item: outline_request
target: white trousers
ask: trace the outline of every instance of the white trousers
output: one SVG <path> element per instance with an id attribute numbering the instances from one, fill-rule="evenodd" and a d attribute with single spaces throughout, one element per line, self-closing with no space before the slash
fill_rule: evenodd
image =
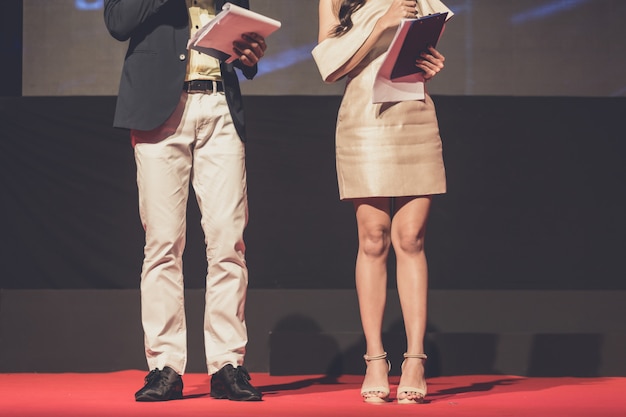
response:
<path id="1" fill-rule="evenodd" d="M 247 335 L 244 312 L 248 275 L 245 260 L 244 229 L 247 223 L 247 196 L 244 146 L 236 131 L 223 93 L 183 93 L 175 113 L 160 127 L 151 131 L 131 130 L 136 160 L 140 215 L 146 236 L 141 279 L 141 311 L 147 362 L 150 370 L 169 366 L 182 375 L 185 371 L 187 359 L 187 344 L 182 257 L 186 238 L 186 212 L 190 180 L 197 197 L 205 239 L 208 264 L 205 301 L 204 336 L 208 374 L 213 374 L 227 364 L 235 366 L 243 364 Z"/>

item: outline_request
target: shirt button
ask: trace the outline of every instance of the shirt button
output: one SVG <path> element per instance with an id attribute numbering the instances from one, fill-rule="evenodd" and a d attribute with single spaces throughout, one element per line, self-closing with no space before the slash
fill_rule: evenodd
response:
<path id="1" fill-rule="evenodd" d="M 186 59 L 186 55 L 184 54 L 180 54 L 179 57 L 180 60 L 182 61 Z"/>

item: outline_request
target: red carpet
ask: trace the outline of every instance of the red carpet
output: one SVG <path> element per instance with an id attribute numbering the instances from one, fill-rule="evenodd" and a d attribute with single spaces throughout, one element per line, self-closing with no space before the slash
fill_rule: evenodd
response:
<path id="1" fill-rule="evenodd" d="M 184 400 L 161 403 L 136 403 L 132 395 L 143 383 L 144 371 L 132 370 L 104 374 L 0 374 L 0 415 L 9 417 L 26 416 L 198 416 L 234 417 L 243 416 L 356 416 L 361 417 L 418 415 L 432 417 L 474 416 L 479 417 L 561 417 L 626 417 L 626 378 L 530 378 L 496 375 L 478 375 L 430 378 L 428 403 L 417 405 L 400 405 L 393 403 L 378 405 L 363 404 L 359 392 L 361 378 L 357 376 L 345 376 L 336 380 L 313 376 L 296 376 L 280 377 L 263 374 L 252 374 L 252 382 L 264 392 L 264 401 L 259 403 L 241 403 L 209 398 L 209 377 L 201 374 L 185 374 Z M 392 395 L 399 379 L 392 378 Z"/>

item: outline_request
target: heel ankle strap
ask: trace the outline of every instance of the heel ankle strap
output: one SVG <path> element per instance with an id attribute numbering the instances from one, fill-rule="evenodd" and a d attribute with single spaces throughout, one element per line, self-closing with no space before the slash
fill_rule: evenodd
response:
<path id="1" fill-rule="evenodd" d="M 367 362 L 374 360 L 379 360 L 386 359 L 387 357 L 387 352 L 383 352 L 382 354 L 370 356 L 370 355 L 365 354 L 363 357 Z"/>
<path id="2" fill-rule="evenodd" d="M 408 358 L 416 358 L 425 360 L 427 359 L 427 355 L 422 353 L 414 354 L 404 353 L 403 356 L 405 359 Z"/>

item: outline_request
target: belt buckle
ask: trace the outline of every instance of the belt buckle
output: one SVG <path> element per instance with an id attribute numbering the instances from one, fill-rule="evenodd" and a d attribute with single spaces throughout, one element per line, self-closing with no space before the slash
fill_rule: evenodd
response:
<path id="1" fill-rule="evenodd" d="M 218 86 L 219 82 L 215 80 L 193 80 L 185 82 L 185 90 L 187 93 L 198 92 L 212 93 L 216 93 L 220 90 Z"/>

